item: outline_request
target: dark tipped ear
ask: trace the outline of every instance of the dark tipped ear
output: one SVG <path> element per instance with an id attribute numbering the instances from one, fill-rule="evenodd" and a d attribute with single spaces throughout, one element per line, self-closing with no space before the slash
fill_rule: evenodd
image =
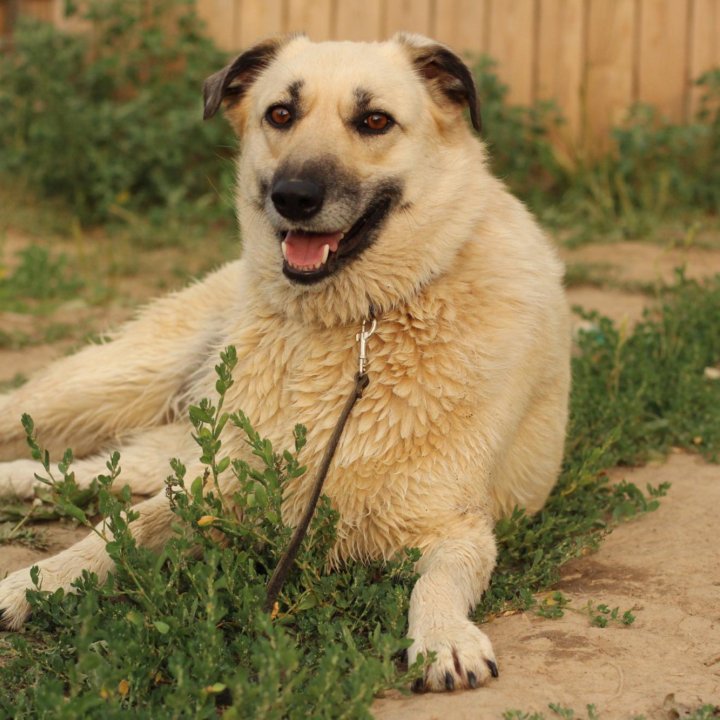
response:
<path id="1" fill-rule="evenodd" d="M 481 132 L 481 121 L 475 84 L 471 71 L 459 57 L 446 47 L 420 35 L 399 33 L 393 38 L 406 48 L 419 75 L 434 89 L 440 92 L 444 98 L 455 104 L 466 106 L 469 110 L 471 122 L 476 131 Z"/>
<path id="2" fill-rule="evenodd" d="M 230 64 L 206 79 L 203 86 L 204 102 L 204 119 L 209 119 L 215 115 L 224 100 L 229 104 L 234 104 L 240 100 L 263 69 L 267 67 L 285 43 L 285 39 L 270 39 L 262 42 L 245 51 Z"/>

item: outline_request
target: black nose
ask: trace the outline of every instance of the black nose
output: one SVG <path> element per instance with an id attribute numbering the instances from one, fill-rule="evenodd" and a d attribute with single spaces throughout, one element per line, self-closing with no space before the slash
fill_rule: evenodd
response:
<path id="1" fill-rule="evenodd" d="M 278 212 L 284 217 L 290 220 L 301 220 L 308 219 L 320 211 L 324 197 L 324 189 L 312 181 L 296 179 L 279 180 L 274 183 L 271 192 L 271 199 Z"/>

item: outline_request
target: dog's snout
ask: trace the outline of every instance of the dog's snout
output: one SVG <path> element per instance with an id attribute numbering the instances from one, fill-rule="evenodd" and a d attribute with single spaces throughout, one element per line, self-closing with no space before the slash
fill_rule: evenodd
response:
<path id="1" fill-rule="evenodd" d="M 306 220 L 318 213 L 322 206 L 324 198 L 324 191 L 322 187 L 313 181 L 300 179 L 284 179 L 276 182 L 273 186 L 271 192 L 271 199 L 277 211 L 284 217 L 290 220 Z"/>

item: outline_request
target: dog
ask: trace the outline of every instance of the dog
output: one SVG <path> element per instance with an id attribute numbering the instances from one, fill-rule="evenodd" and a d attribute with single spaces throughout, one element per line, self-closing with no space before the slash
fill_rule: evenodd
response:
<path id="1" fill-rule="evenodd" d="M 171 535 L 172 514 L 164 489 L 170 455 L 182 459 L 191 478 L 202 473 L 186 417 L 189 404 L 214 393 L 214 365 L 221 349 L 234 344 L 239 358 L 225 406 L 243 410 L 275 447 L 289 447 L 296 422 L 309 427 L 309 440 L 300 457 L 309 470 L 284 488 L 283 519 L 293 526 L 307 505 L 312 479 L 354 380 L 358 353 L 356 338 L 363 320 L 376 319 L 376 333 L 367 341 L 369 385 L 354 409 L 338 447 L 324 490 L 340 514 L 334 558 L 393 558 L 406 546 L 422 550 L 408 615 L 409 662 L 434 651 L 424 688 L 435 691 L 477 687 L 499 673 L 490 639 L 467 617 L 488 585 L 497 558 L 493 523 L 519 505 L 531 513 L 541 508 L 556 479 L 562 459 L 570 376 L 570 323 L 558 255 L 524 206 L 488 170 L 485 146 L 473 131 L 481 128 L 471 71 L 450 49 L 425 37 L 401 33 L 382 43 L 312 42 L 303 36 L 272 39 L 252 47 L 205 81 L 204 118 L 222 109 L 241 141 L 237 167 L 237 208 L 243 245 L 241 257 L 187 288 L 152 303 L 108 341 L 58 361 L 22 387 L 0 399 L 0 438 L 6 449 L 22 444 L 21 412 L 33 416 L 42 443 L 53 451 L 76 448 L 75 478 L 82 487 L 105 470 L 105 448 L 121 450 L 124 482 L 147 496 L 131 529 L 139 544 L 159 550 Z M 38 564 L 43 590 L 67 589 L 84 568 L 104 578 L 113 564 L 95 534 Z M 28 616 L 29 569 L 22 569 L 0 581 L 0 605 L 6 627 L 18 629 Z M 0 464 L 0 492 L 32 497 L 34 462 L 22 459 Z M 227 429 L 223 447 L 232 458 L 249 456 L 238 430 Z"/>

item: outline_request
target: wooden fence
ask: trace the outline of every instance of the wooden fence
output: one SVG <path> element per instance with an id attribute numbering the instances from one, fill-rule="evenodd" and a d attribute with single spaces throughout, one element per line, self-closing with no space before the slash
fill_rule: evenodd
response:
<path id="1" fill-rule="evenodd" d="M 400 29 L 418 32 L 437 38 L 466 55 L 488 54 L 498 62 L 497 73 L 510 86 L 510 101 L 527 104 L 540 99 L 553 99 L 568 121 L 559 140 L 571 147 L 602 147 L 609 127 L 621 121 L 630 105 L 638 100 L 655 105 L 664 115 L 676 122 L 687 121 L 698 107 L 700 92 L 691 82 L 703 72 L 720 65 L 720 0 L 196 0 L 198 10 L 218 44 L 232 54 L 266 35 L 304 30 L 314 39 L 382 40 Z M 58 21 L 63 0 L 13 0 L 20 10 Z"/>

